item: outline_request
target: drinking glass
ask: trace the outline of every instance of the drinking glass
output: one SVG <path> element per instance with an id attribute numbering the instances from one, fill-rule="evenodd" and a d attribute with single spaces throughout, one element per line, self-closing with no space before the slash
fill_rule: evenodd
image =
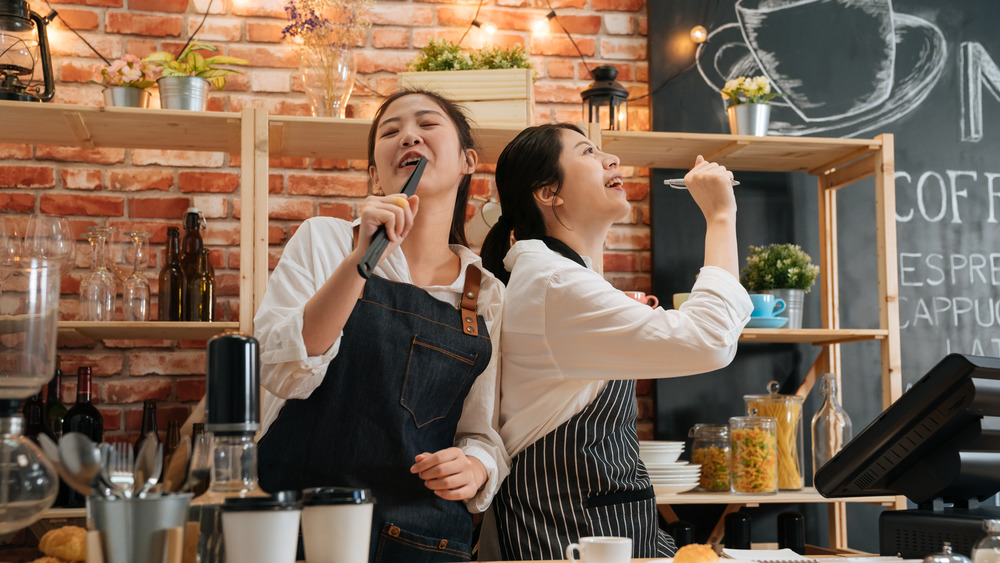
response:
<path id="1" fill-rule="evenodd" d="M 26 230 L 23 251 L 23 255 L 57 262 L 60 267 L 60 276 L 64 276 L 74 267 L 75 247 L 75 239 L 69 221 L 64 217 L 35 214 L 29 218 Z"/>
<path id="2" fill-rule="evenodd" d="M 149 321 L 150 293 L 150 286 L 145 276 L 144 271 L 149 259 L 149 239 L 152 235 L 147 232 L 126 232 L 133 240 L 134 248 L 129 254 L 133 259 L 133 271 L 124 282 L 123 295 L 123 316 L 126 321 Z"/>
<path id="3" fill-rule="evenodd" d="M 17 222 L 13 217 L 9 216 L 0 215 L 0 266 L 12 266 L 17 262 L 21 255 L 22 251 L 21 232 Z"/>
<path id="4" fill-rule="evenodd" d="M 105 262 L 105 246 L 106 242 L 113 231 L 111 227 L 89 227 L 87 233 L 87 237 L 92 247 L 92 256 L 91 271 L 81 280 L 80 289 L 80 302 L 79 312 L 81 320 L 90 321 L 112 321 L 114 317 L 115 289 L 114 275 L 107 268 Z"/>

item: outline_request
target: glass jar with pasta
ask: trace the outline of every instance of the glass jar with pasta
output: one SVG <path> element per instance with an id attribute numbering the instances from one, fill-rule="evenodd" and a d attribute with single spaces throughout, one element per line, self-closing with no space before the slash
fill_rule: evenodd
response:
<path id="1" fill-rule="evenodd" d="M 735 493 L 777 493 L 777 422 L 773 417 L 747 416 L 730 418 L 731 462 L 730 470 L 731 490 Z"/>
<path id="2" fill-rule="evenodd" d="M 803 426 L 802 417 L 803 397 L 795 395 L 785 395 L 777 393 L 780 387 L 777 382 L 771 381 L 768 385 L 769 395 L 744 395 L 747 409 L 756 409 L 758 416 L 775 418 L 777 422 L 778 489 L 783 490 L 800 490 L 804 485 L 803 448 Z"/>
<path id="3" fill-rule="evenodd" d="M 689 431 L 689 436 L 693 438 L 691 453 L 691 463 L 700 465 L 699 488 L 706 491 L 730 491 L 730 446 L 729 429 L 728 425 L 702 424 L 697 424 Z"/>

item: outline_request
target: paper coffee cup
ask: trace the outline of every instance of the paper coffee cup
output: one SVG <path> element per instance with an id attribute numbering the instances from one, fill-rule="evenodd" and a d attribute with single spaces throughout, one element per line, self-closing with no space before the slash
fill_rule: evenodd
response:
<path id="1" fill-rule="evenodd" d="M 258 497 L 227 499 L 222 508 L 222 520 L 227 560 L 242 563 L 295 563 L 298 541 L 301 507 L 298 501 L 298 493 L 293 491 L 282 491 L 270 497 Z"/>
<path id="2" fill-rule="evenodd" d="M 310 563 L 366 563 L 368 559 L 374 499 L 369 490 L 339 487 L 323 487 L 303 490 L 303 499 L 302 526 L 306 560 Z"/>

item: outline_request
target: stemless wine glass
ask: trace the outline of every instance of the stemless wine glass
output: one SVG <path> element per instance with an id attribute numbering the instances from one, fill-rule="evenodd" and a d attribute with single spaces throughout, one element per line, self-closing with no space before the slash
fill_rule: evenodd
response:
<path id="1" fill-rule="evenodd" d="M 59 262 L 60 268 L 60 276 L 65 276 L 74 265 L 75 249 L 75 242 L 72 230 L 68 220 L 64 217 L 35 214 L 29 218 L 25 234 L 23 253 L 26 256 Z"/>
<path id="2" fill-rule="evenodd" d="M 79 312 L 81 320 L 90 321 L 112 321 L 114 317 L 115 289 L 114 276 L 107 268 L 105 262 L 105 244 L 114 229 L 108 227 L 90 227 L 87 231 L 87 237 L 92 247 L 92 258 L 91 271 L 81 280 L 80 289 L 80 302 Z"/>
<path id="3" fill-rule="evenodd" d="M 149 253 L 149 239 L 152 235 L 147 232 L 130 232 L 126 234 L 133 238 L 134 246 L 133 251 L 129 253 L 133 258 L 133 270 L 131 274 L 125 281 L 123 291 L 123 313 L 125 321 L 149 321 L 150 295 L 150 286 L 144 274 L 144 268 L 148 265 Z"/>

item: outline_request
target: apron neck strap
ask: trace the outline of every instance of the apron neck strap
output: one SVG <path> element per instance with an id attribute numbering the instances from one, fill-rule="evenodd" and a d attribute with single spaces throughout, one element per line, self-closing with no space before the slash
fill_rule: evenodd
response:
<path id="1" fill-rule="evenodd" d="M 469 264 L 466 269 L 465 278 L 465 282 L 462 295 L 461 310 L 464 333 L 472 336 L 478 336 L 477 306 L 479 297 L 482 273 L 480 269 L 473 264 Z"/>

